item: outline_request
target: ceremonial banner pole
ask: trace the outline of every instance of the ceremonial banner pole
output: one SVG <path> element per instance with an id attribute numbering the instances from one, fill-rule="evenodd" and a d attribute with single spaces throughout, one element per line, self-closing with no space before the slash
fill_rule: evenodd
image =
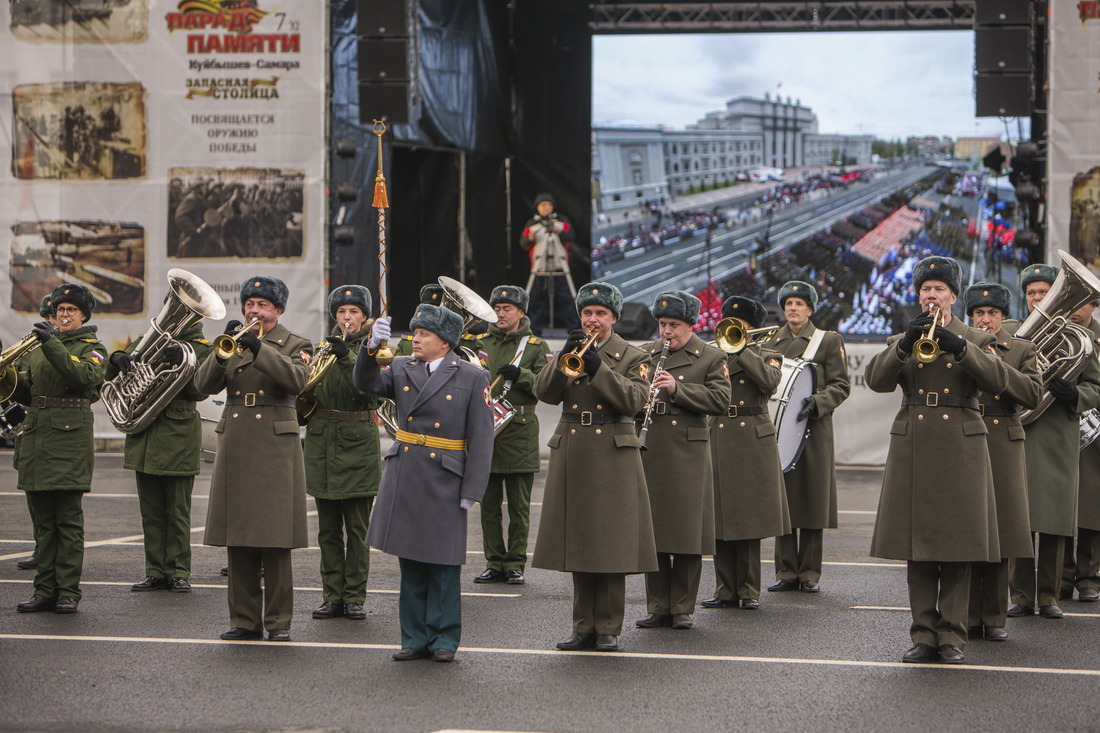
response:
<path id="1" fill-rule="evenodd" d="M 389 206 L 383 169 L 383 145 L 382 138 L 387 129 L 384 120 L 375 119 L 372 131 L 377 136 L 378 156 L 373 205 L 378 211 L 378 240 L 379 250 L 378 257 L 379 267 L 378 274 L 379 318 L 388 316 L 387 248 L 386 235 L 386 210 Z M 385 366 L 392 362 L 394 354 L 386 341 L 379 346 L 375 354 L 375 359 L 378 364 Z"/>

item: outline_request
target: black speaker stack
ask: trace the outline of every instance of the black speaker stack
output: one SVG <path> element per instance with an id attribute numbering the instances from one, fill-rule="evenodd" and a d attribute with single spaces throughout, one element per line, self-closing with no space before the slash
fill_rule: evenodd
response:
<path id="1" fill-rule="evenodd" d="M 615 332 L 625 339 L 632 340 L 649 340 L 655 338 L 658 330 L 658 323 L 644 303 L 630 302 L 624 302 L 621 315 L 614 328 Z"/>
<path id="2" fill-rule="evenodd" d="M 410 50 L 411 44 L 407 0 L 358 0 L 357 5 L 359 108 L 361 124 L 370 124 L 373 120 L 385 118 L 388 124 L 408 124 L 410 116 Z"/>
<path id="3" fill-rule="evenodd" d="M 1035 24 L 1032 0 L 975 0 L 975 65 L 976 117 L 1029 117 L 1034 110 Z"/>

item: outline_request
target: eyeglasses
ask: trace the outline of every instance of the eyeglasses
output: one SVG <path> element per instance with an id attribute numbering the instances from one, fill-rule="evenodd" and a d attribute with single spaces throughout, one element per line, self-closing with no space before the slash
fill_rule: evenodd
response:
<path id="1" fill-rule="evenodd" d="M 60 314 L 74 314 L 80 312 L 80 309 L 76 307 L 68 307 L 63 306 L 55 308 L 55 313 Z"/>

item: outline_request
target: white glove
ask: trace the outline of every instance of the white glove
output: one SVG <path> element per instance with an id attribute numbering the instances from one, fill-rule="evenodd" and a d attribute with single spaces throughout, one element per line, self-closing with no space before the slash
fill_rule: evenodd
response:
<path id="1" fill-rule="evenodd" d="M 475 501 L 471 499 L 467 498 L 460 498 L 460 507 L 463 511 L 467 511 L 474 505 Z"/>
<path id="2" fill-rule="evenodd" d="M 372 351 L 378 348 L 383 342 L 388 341 L 391 335 L 391 325 L 390 327 L 391 318 L 387 316 L 376 319 L 372 327 L 370 338 L 368 344 L 368 348 Z"/>

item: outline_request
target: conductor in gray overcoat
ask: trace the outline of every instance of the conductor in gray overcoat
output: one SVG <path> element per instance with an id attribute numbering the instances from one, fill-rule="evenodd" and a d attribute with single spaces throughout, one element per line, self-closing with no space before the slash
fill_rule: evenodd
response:
<path id="1" fill-rule="evenodd" d="M 392 656 L 399 661 L 429 657 L 438 662 L 452 662 L 460 640 L 461 628 L 459 573 L 466 556 L 467 510 L 482 497 L 488 481 L 494 441 L 492 414 L 488 404 L 488 372 L 458 358 L 454 351 L 462 334 L 463 318 L 443 307 L 421 304 L 410 322 L 413 356 L 395 358 L 389 368 L 381 368 L 374 357 L 379 345 L 390 336 L 389 318 L 377 319 L 369 339 L 362 344 L 352 379 L 359 389 L 395 400 L 398 429 L 393 444 L 384 457 L 384 470 L 366 540 L 369 545 L 399 558 L 401 573 L 399 608 L 402 648 Z"/>

